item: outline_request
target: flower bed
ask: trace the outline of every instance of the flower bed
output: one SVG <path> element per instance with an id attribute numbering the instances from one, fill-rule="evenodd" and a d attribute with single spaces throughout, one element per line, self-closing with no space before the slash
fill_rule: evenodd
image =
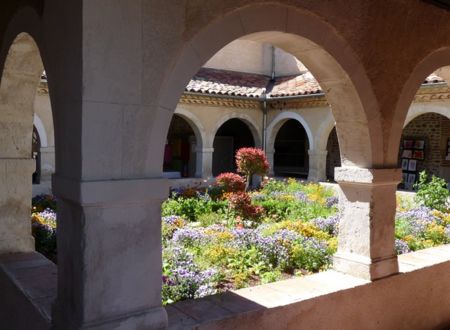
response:
<path id="1" fill-rule="evenodd" d="M 292 179 L 283 181 L 269 180 L 264 182 L 260 190 L 249 192 L 242 191 L 242 183 L 237 184 L 237 188 L 229 188 L 237 179 L 228 176 L 223 184 L 219 184 L 204 190 L 190 188 L 175 191 L 162 207 L 163 279 L 162 303 L 166 304 L 181 300 L 201 297 L 223 291 L 271 282 L 290 277 L 321 271 L 330 267 L 332 255 L 336 252 L 339 219 L 338 200 L 331 189 L 318 184 L 302 183 Z M 404 197 L 397 200 L 396 231 L 396 249 L 399 254 L 442 244 L 450 243 L 450 213 L 420 206 L 411 198 Z M 53 259 L 56 253 L 56 204 L 50 196 L 34 200 L 33 227 L 37 250 Z"/>

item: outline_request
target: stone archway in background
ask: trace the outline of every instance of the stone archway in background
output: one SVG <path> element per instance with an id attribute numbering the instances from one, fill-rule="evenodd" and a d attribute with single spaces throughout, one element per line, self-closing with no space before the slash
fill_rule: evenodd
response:
<path id="1" fill-rule="evenodd" d="M 306 130 L 302 123 L 294 119 L 286 119 L 277 131 L 274 143 L 274 160 L 273 165 L 275 176 L 290 176 L 306 178 L 308 177 L 309 167 L 309 161 L 308 152 L 310 148 L 310 144 L 307 131 Z"/>
<path id="2" fill-rule="evenodd" d="M 214 149 L 212 163 L 212 173 L 214 177 L 222 173 L 231 172 L 236 172 L 235 155 L 238 149 L 245 147 L 256 147 L 255 138 L 250 125 L 245 121 L 238 118 L 232 118 L 223 123 L 219 128 L 215 134 L 213 145 Z"/>

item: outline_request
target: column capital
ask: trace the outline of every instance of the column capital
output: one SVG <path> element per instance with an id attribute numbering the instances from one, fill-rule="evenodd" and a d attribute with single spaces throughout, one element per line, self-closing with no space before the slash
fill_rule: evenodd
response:
<path id="1" fill-rule="evenodd" d="M 146 203 L 150 200 L 155 200 L 162 201 L 168 197 L 169 193 L 169 180 L 162 178 L 128 179 L 112 180 L 84 181 L 62 177 L 54 174 L 52 177 L 52 186 L 53 192 L 58 198 L 65 199 L 83 205 L 96 205 L 139 204 Z"/>
<path id="2" fill-rule="evenodd" d="M 196 148 L 195 152 L 196 150 L 196 152 L 205 153 L 212 153 L 214 152 L 214 148 Z"/>
<path id="3" fill-rule="evenodd" d="M 328 151 L 326 150 L 313 149 L 309 149 L 308 151 L 308 155 L 311 156 L 319 156 L 326 157 L 328 153 Z"/>
<path id="4" fill-rule="evenodd" d="M 384 168 L 376 169 L 353 167 L 335 167 L 335 179 L 338 183 L 353 184 L 387 185 L 400 183 L 401 181 L 402 170 L 399 168 Z"/>

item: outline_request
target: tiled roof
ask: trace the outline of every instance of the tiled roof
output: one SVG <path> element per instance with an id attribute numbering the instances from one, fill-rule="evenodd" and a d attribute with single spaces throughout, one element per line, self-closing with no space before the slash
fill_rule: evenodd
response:
<path id="1" fill-rule="evenodd" d="M 190 81 L 186 88 L 186 91 L 191 92 L 222 95 L 227 96 L 234 96 L 259 97 L 265 92 L 270 81 L 270 77 L 262 75 L 247 73 L 221 70 L 205 68 L 201 68 L 198 72 Z"/>
<path id="2" fill-rule="evenodd" d="M 294 96 L 303 95 L 315 94 L 322 93 L 322 90 L 320 86 L 317 81 L 309 71 L 305 73 L 300 75 L 280 77 L 276 78 L 274 85 L 270 93 L 270 97 Z"/>
<path id="3" fill-rule="evenodd" d="M 240 72 L 222 70 L 207 68 L 201 68 L 197 74 L 193 77 L 186 88 L 186 92 L 190 92 L 228 96 L 239 96 L 257 98 L 262 96 L 266 91 L 268 96 L 274 98 L 278 97 L 291 96 L 310 95 L 319 94 L 323 92 L 319 84 L 310 72 L 302 73 L 304 74 L 278 77 L 272 82 L 269 76 L 264 75 Z M 444 79 L 433 73 L 426 78 L 423 84 L 444 83 Z"/>

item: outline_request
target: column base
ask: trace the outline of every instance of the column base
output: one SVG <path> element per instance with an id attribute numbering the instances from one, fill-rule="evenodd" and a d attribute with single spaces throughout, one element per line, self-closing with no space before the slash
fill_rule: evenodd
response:
<path id="1" fill-rule="evenodd" d="M 374 259 L 354 254 L 338 253 L 333 256 L 333 269 L 340 272 L 350 275 L 368 280 L 373 281 L 397 274 L 399 272 L 397 256 L 392 256 L 381 259 Z"/>
<path id="2" fill-rule="evenodd" d="M 66 320 L 62 322 L 56 322 L 51 328 L 55 330 L 65 330 L 69 329 L 78 330 L 111 330 L 109 329 L 119 330 L 144 329 L 153 330 L 167 329 L 168 323 L 167 313 L 163 307 L 159 307 L 140 312 L 132 313 L 111 318 L 83 323 L 77 326 L 74 320 Z"/>

